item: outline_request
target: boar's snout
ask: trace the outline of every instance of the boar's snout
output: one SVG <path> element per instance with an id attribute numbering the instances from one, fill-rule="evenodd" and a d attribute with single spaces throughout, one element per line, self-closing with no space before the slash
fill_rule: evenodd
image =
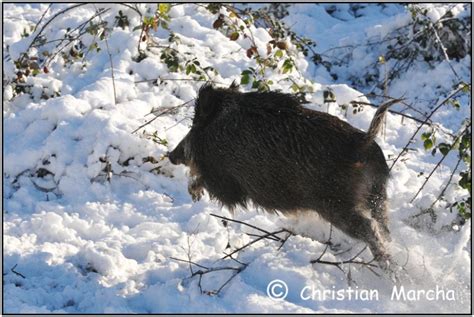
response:
<path id="1" fill-rule="evenodd" d="M 184 162 L 184 150 L 182 149 L 183 148 L 178 146 L 178 147 L 173 150 L 173 151 L 168 153 L 168 157 L 171 163 L 175 165 L 183 164 Z"/>
<path id="2" fill-rule="evenodd" d="M 186 153 L 190 152 L 185 148 L 189 146 L 188 142 L 189 138 L 185 137 L 178 145 L 174 150 L 168 153 L 168 157 L 171 163 L 175 165 L 183 164 L 186 165 L 189 160 L 190 159 L 186 157 Z"/>

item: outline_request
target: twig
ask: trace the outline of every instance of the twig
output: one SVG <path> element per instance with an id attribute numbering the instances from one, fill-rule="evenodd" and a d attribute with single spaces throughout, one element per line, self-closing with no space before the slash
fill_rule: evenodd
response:
<path id="1" fill-rule="evenodd" d="M 428 209 L 432 209 L 437 202 L 443 197 L 445 192 L 451 183 L 453 177 L 459 166 L 462 161 L 462 157 L 460 157 L 457 162 L 446 184 L 436 199 L 431 205 Z"/>
<path id="2" fill-rule="evenodd" d="M 214 217 L 222 219 L 228 221 L 237 223 L 242 224 L 247 226 L 265 233 L 266 234 L 270 236 L 272 236 L 280 241 L 281 240 L 280 237 L 276 236 L 268 231 L 263 229 L 241 221 L 229 218 L 211 213 L 210 215 Z"/>
<path id="3" fill-rule="evenodd" d="M 285 232 L 287 230 L 285 229 L 280 229 L 280 230 L 270 233 L 270 232 L 264 235 L 262 235 L 241 247 L 236 249 L 232 252 L 230 254 L 226 254 L 222 259 L 226 259 L 226 258 L 230 257 L 235 254 L 261 240 L 264 239 L 268 238 L 270 236 L 274 236 L 279 233 Z M 283 241 L 283 239 L 280 239 L 280 241 Z"/>
<path id="4" fill-rule="evenodd" d="M 164 130 L 165 132 L 171 129 L 179 124 L 184 121 L 188 119 L 192 119 L 188 117 L 185 117 L 181 119 L 174 124 L 164 129 L 166 130 Z"/>
<path id="5" fill-rule="evenodd" d="M 50 63 L 54 60 L 54 58 L 58 55 L 63 51 L 76 40 L 78 39 L 87 32 L 86 31 L 82 31 L 84 32 L 79 33 L 77 37 L 73 38 L 70 38 L 68 42 L 62 47 L 56 50 L 55 53 L 48 57 L 49 58 L 45 60 L 43 64 L 44 67 L 49 67 Z M 65 41 L 65 39 L 59 39 L 55 40 L 52 40 L 48 42 L 60 41 L 60 43 L 54 48 L 58 48 L 61 43 Z M 34 47 L 38 47 L 42 46 L 42 45 L 38 45 Z M 44 45 L 48 43 L 43 43 L 43 44 Z"/>
<path id="6" fill-rule="evenodd" d="M 145 22 L 144 24 L 143 19 L 141 19 L 142 26 L 141 31 L 139 37 L 137 48 L 138 53 L 139 57 L 143 52 L 144 55 L 143 50 L 140 49 L 140 44 L 141 44 L 144 31 L 145 27 Z"/>
<path id="7" fill-rule="evenodd" d="M 412 199 L 410 201 L 411 204 L 422 190 L 431 177 L 444 160 L 447 156 L 451 150 L 464 133 L 470 126 L 468 125 L 456 138 L 450 146 L 446 154 L 443 154 L 442 158 L 441 158 L 433 169 L 430 173 L 426 178 L 424 182 Z"/>
<path id="8" fill-rule="evenodd" d="M 24 275 L 16 271 L 15 272 L 15 268 L 16 268 L 18 264 L 16 264 L 11 268 L 11 272 L 17 275 L 18 276 L 22 277 L 24 280 L 26 277 Z"/>
<path id="9" fill-rule="evenodd" d="M 31 182 L 37 190 L 41 191 L 45 193 L 52 192 L 56 189 L 57 189 L 57 186 L 52 188 L 47 188 L 40 186 L 37 184 L 31 179 L 30 180 Z"/>
<path id="10" fill-rule="evenodd" d="M 87 5 L 89 3 L 82 3 L 74 5 L 73 5 L 59 12 L 49 19 L 41 28 L 35 36 L 30 44 L 23 54 L 20 58 L 20 63 L 22 63 L 28 52 L 46 27 L 48 25 L 55 19 L 59 16 L 71 10 L 81 6 Z"/>
<path id="11" fill-rule="evenodd" d="M 431 126 L 431 124 L 427 122 L 422 120 L 397 111 L 389 109 L 387 111 L 393 114 L 399 115 L 409 119 L 413 120 L 422 124 L 422 125 L 426 124 L 430 126 Z M 357 104 L 370 106 L 376 108 L 378 108 L 379 107 L 370 103 L 359 101 L 351 101 L 350 104 Z"/>
<path id="12" fill-rule="evenodd" d="M 194 265 L 206 270 L 209 270 L 209 268 L 205 266 L 199 264 L 191 261 L 192 260 L 187 260 L 179 259 L 174 257 L 170 257 L 170 259 L 177 261 L 183 262 Z"/>
<path id="13" fill-rule="evenodd" d="M 80 24 L 75 28 L 64 35 L 64 38 L 58 40 L 61 41 L 56 45 L 55 50 L 67 39 L 68 41 L 63 47 L 59 49 L 50 57 L 44 62 L 44 66 L 48 67 L 50 62 L 62 51 L 65 49 L 76 40 L 77 40 L 86 33 L 88 32 L 87 29 L 83 31 L 86 26 L 89 23 L 99 15 L 104 13 L 110 10 L 110 8 L 106 9 L 101 8 L 99 12 L 97 12 L 91 17 L 87 20 Z M 79 34 L 73 38 L 66 38 L 71 34 L 78 30 Z M 102 22 L 98 24 L 105 28 L 106 23 Z M 96 34 L 94 34 L 93 42 L 95 42 Z M 36 46 L 41 46 L 48 43 L 47 41 L 41 45 Z M 90 50 L 90 47 L 85 54 L 87 55 Z M 58 41 L 57 40 L 53 40 L 48 42 Z M 83 59 L 84 61 L 86 56 Z"/>
<path id="14" fill-rule="evenodd" d="M 451 69 L 453 73 L 460 82 L 461 80 L 461 79 L 453 67 L 449 58 L 446 47 L 443 44 L 436 29 L 433 24 L 431 24 L 431 28 L 432 28 L 435 35 L 435 37 L 438 43 L 440 44 L 441 48 L 442 51 L 446 61 Z"/>
<path id="15" fill-rule="evenodd" d="M 282 240 L 280 245 L 277 250 L 280 250 L 291 236 L 294 235 L 293 232 L 291 232 L 286 229 L 284 230 L 287 231 L 287 236 Z"/>
<path id="16" fill-rule="evenodd" d="M 207 79 L 203 79 L 185 78 L 161 78 L 159 77 L 154 79 L 150 79 L 135 81 L 134 84 L 147 82 L 162 81 L 185 81 L 204 82 L 211 82 L 215 84 L 224 85 L 222 86 L 227 86 L 227 84 L 211 80 Z"/>
<path id="17" fill-rule="evenodd" d="M 413 106 L 413 105 L 408 103 L 403 100 L 399 102 L 408 108 L 416 112 L 422 116 L 426 118 L 426 113 L 424 113 L 418 109 Z M 395 98 L 390 96 L 386 96 L 374 93 L 375 92 L 371 92 L 371 93 L 361 95 L 358 97 L 368 97 L 366 98 L 374 97 L 378 97 L 386 99 L 397 99 Z M 389 109 L 388 111 L 390 112 L 391 110 Z"/>
<path id="18" fill-rule="evenodd" d="M 52 3 L 50 3 L 46 10 L 45 10 L 37 23 L 34 28 L 33 32 L 35 32 L 36 31 L 38 26 L 39 26 L 47 12 L 48 12 L 52 5 Z"/>
<path id="19" fill-rule="evenodd" d="M 261 234 L 256 234 L 245 232 L 244 232 L 246 235 L 254 237 L 261 237 Z M 271 236 L 267 236 L 268 239 L 279 242 L 281 240 L 276 238 L 275 238 Z"/>
<path id="20" fill-rule="evenodd" d="M 451 93 L 435 107 L 422 123 L 416 130 L 402 150 L 395 159 L 389 169 L 390 172 L 399 159 L 405 152 L 412 141 L 423 126 L 434 114 L 435 112 L 449 100 L 464 88 L 464 87 L 460 85 L 460 86 Z"/>
<path id="21" fill-rule="evenodd" d="M 240 265 L 239 267 L 227 266 L 210 268 L 194 262 L 190 260 L 185 260 L 171 257 L 169 258 L 181 262 L 188 263 L 190 267 L 191 276 L 185 279 L 191 279 L 197 276 L 199 277 L 198 282 L 198 286 L 202 294 L 213 295 L 217 296 L 223 289 L 227 285 L 241 272 L 248 266 L 248 264 L 237 261 Z M 203 290 L 202 285 L 202 279 L 204 275 L 214 272 L 218 272 L 219 271 L 233 271 L 232 275 L 217 289 L 211 291 L 207 291 Z M 201 269 L 193 272 L 192 265 L 195 265 Z"/>
<path id="22" fill-rule="evenodd" d="M 195 100 L 195 98 L 177 106 L 171 107 L 167 109 L 156 115 L 155 116 L 154 118 L 146 122 L 131 132 L 132 134 L 136 132 L 147 125 L 151 123 L 159 117 L 174 110 L 178 109 L 186 105 Z M 151 113 L 153 113 L 152 111 Z"/>
<path id="23" fill-rule="evenodd" d="M 326 242 L 325 248 L 321 254 L 316 261 L 319 261 L 324 255 L 327 251 L 328 248 L 331 243 L 332 234 L 333 230 L 332 224 L 330 224 L 330 228 L 328 240 Z"/>
<path id="24" fill-rule="evenodd" d="M 330 230 L 328 240 L 326 241 L 326 245 L 323 251 L 317 259 L 309 262 L 315 265 L 315 263 L 329 265 L 334 266 L 338 269 L 345 274 L 349 281 L 349 283 L 356 282 L 352 280 L 350 269 L 349 265 L 349 273 L 345 272 L 342 266 L 345 264 L 356 264 L 361 265 L 366 268 L 370 271 L 376 276 L 380 277 L 381 275 L 373 270 L 373 268 L 378 268 L 378 266 L 372 263 L 376 259 L 374 258 L 368 262 L 357 260 L 358 257 L 367 249 L 367 245 L 351 258 L 347 260 L 339 261 L 338 262 L 322 260 L 323 257 L 326 253 L 331 243 L 333 228 L 331 223 Z"/>
<path id="25" fill-rule="evenodd" d="M 111 73 L 113 89 L 114 97 L 114 104 L 117 105 L 117 100 L 115 83 L 114 68 L 112 58 L 109 47 L 107 37 L 108 36 L 104 35 L 104 38 L 106 45 L 107 52 L 108 54 L 111 67 Z M 96 12 L 98 13 L 98 16 L 102 23 L 104 22 L 101 15 L 102 14 L 97 8 L 94 3 L 94 7 L 96 8 Z M 104 32 L 105 34 L 106 30 L 104 27 Z"/>
<path id="26" fill-rule="evenodd" d="M 363 249 L 350 259 L 336 262 L 330 261 L 321 260 L 322 255 L 317 259 L 316 260 L 312 260 L 311 263 L 316 263 L 332 265 L 340 267 L 343 264 L 355 264 L 364 265 L 366 266 L 378 268 L 378 266 L 372 263 L 375 259 L 372 259 L 372 260 L 368 262 L 356 260 L 360 254 L 361 254 L 366 250 L 367 246 L 366 245 Z M 324 251 L 323 253 L 323 254 L 327 251 Z"/>

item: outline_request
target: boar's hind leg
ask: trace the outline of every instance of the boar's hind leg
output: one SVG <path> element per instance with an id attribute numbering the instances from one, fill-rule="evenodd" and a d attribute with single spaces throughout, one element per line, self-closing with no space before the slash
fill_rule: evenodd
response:
<path id="1" fill-rule="evenodd" d="M 384 184 L 378 184 L 373 186 L 372 191 L 367 200 L 367 203 L 371 211 L 372 218 L 374 218 L 378 223 L 380 227 L 382 233 L 385 240 L 389 242 L 391 241 L 390 234 L 388 227 L 388 212 L 386 204 L 386 190 Z"/>
<path id="2" fill-rule="evenodd" d="M 357 210 L 352 210 L 352 212 L 344 215 L 344 221 L 339 223 L 335 222 L 334 224 L 344 232 L 355 238 L 367 243 L 373 255 L 380 265 L 385 268 L 389 259 L 389 256 L 386 252 L 383 242 L 383 238 L 379 224 L 376 220 L 368 218 L 361 212 Z"/>

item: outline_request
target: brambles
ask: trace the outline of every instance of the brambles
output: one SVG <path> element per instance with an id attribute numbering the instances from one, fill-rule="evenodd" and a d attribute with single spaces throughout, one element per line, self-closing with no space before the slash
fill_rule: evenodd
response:
<path id="1" fill-rule="evenodd" d="M 322 59 L 312 60 L 317 64 L 322 64 L 333 77 L 338 76 L 331 71 L 335 68 L 346 67 L 358 61 L 356 56 L 370 52 L 384 57 L 384 61 L 390 66 L 388 70 L 386 83 L 383 76 L 384 68 L 377 67 L 378 60 L 366 65 L 360 65 L 356 68 L 347 68 L 349 74 L 344 78 L 350 81 L 352 85 L 362 90 L 375 86 L 379 91 L 383 91 L 385 83 L 390 85 L 395 80 L 408 72 L 417 62 L 423 62 L 431 69 L 443 62 L 447 62 L 456 81 L 460 81 L 460 76 L 451 64 L 452 60 L 458 61 L 466 56 L 470 55 L 471 49 L 470 33 L 471 27 L 470 15 L 454 15 L 455 6 L 447 6 L 446 12 L 441 16 L 434 18 L 432 13 L 433 7 L 429 8 L 422 4 L 408 4 L 407 8 L 410 18 L 402 25 L 388 32 L 372 36 L 362 43 L 355 45 L 347 45 L 333 48 L 321 53 Z M 358 14 L 353 14 L 356 18 Z"/>
<path id="2" fill-rule="evenodd" d="M 274 71 L 287 75 L 291 75 L 299 72 L 294 61 L 294 59 L 300 51 L 304 56 L 308 56 L 308 48 L 315 47 L 315 43 L 309 39 L 299 37 L 280 21 L 278 21 L 277 16 L 282 17 L 286 15 L 285 11 L 288 5 L 273 4 L 269 6 L 257 10 L 245 9 L 240 9 L 232 5 L 222 4 L 213 4 L 206 7 L 211 13 L 215 14 L 219 13 L 217 18 L 213 24 L 214 28 L 220 30 L 232 41 L 240 39 L 246 39 L 250 43 L 250 47 L 245 47 L 245 53 L 248 58 L 255 61 L 256 67 L 250 67 L 241 73 L 241 85 L 250 85 L 251 88 L 259 91 L 270 91 L 274 81 L 266 79 L 268 70 Z M 262 43 L 255 38 L 254 32 L 257 27 L 265 29 L 270 39 L 267 43 Z M 306 83 L 297 84 L 290 76 L 286 78 L 291 80 L 295 83 L 292 87 L 293 91 L 298 92 L 303 92 Z M 298 81 L 301 81 L 301 74 L 298 74 Z M 289 49 L 292 47 L 296 48 L 296 51 Z"/>

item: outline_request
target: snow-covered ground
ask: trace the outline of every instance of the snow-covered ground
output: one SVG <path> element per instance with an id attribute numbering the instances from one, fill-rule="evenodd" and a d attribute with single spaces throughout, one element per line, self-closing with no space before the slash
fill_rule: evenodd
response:
<path id="1" fill-rule="evenodd" d="M 410 217 L 431 205 L 448 178 L 457 159 L 453 153 L 435 173 L 414 203 L 409 202 L 423 182 L 420 172 L 429 173 L 438 159 L 425 150 L 419 136 L 408 155 L 393 168 L 388 187 L 392 242 L 389 250 L 403 269 L 400 284 L 394 284 L 388 275 L 356 265 L 343 265 L 346 275 L 335 266 L 309 263 L 325 250 L 330 226 L 312 213 L 290 218 L 251 210 L 240 210 L 233 216 L 206 195 L 194 204 L 187 191 L 187 169 L 159 158 L 176 146 L 189 129 L 193 112 L 192 104 L 178 108 L 175 114 L 162 116 L 136 134 L 131 132 L 154 116 L 149 111 L 180 105 L 194 98 L 202 82 L 170 80 L 154 85 L 143 80 L 189 78 L 183 73 L 171 73 L 157 53 L 139 62 L 134 61 L 141 31 L 131 29 L 140 24 L 138 15 L 126 6 L 97 4 L 79 7 L 57 18 L 45 31 L 49 39 L 61 38 L 68 27 L 73 28 L 92 16 L 98 7 L 112 8 L 103 18 L 112 22 L 119 9 L 128 16 L 130 27 L 113 29 L 107 42 L 99 41 L 100 51 L 88 54 L 84 68 L 79 62 L 65 68 L 59 60 L 37 76 L 29 76 L 26 83 L 32 85 L 32 98 L 26 94 L 14 97 L 10 85 L 4 90 L 3 183 L 3 300 L 5 313 L 120 313 L 205 312 L 324 313 L 469 312 L 471 308 L 471 222 L 455 227 L 456 213 L 440 205 L 435 208 L 438 218 L 436 225 L 409 222 Z M 377 37 L 405 23 L 411 14 L 401 5 L 369 6 L 355 19 L 341 3 L 331 16 L 321 5 L 302 4 L 289 7 L 290 15 L 284 19 L 297 33 L 314 39 L 320 52 L 339 46 L 358 43 L 369 37 Z M 200 6 L 187 4 L 171 7 L 169 27 L 181 40 L 175 49 L 195 55 L 203 67 L 212 66 L 219 72 L 213 80 L 227 85 L 240 80 L 242 71 L 256 64 L 244 54 L 249 42 L 242 38 L 232 41 L 211 26 L 217 17 Z M 302 74 L 313 81 L 309 108 L 325 111 L 328 105 L 323 103 L 323 90 L 331 87 L 338 101 L 329 105 L 329 112 L 366 131 L 376 110 L 368 107 L 354 115 L 338 106 L 354 100 L 369 102 L 361 93 L 345 84 L 343 79 L 356 71 L 357 65 L 338 69 L 339 81 L 335 82 L 323 67 L 316 68 L 299 53 L 296 63 Z M 4 72 L 7 78 L 15 78 L 13 62 L 31 42 L 33 36 L 22 38 L 21 34 L 36 24 L 49 5 L 5 4 L 4 9 Z M 433 90 L 452 87 L 451 70 L 445 62 L 430 70 L 418 62 L 412 70 L 393 83 L 389 94 L 407 98 L 434 99 Z M 384 136 L 377 139 L 387 157 L 395 157 L 418 127 L 414 122 L 389 113 Z M 296 232 L 279 250 L 279 242 L 263 240 L 237 254 L 235 259 L 222 259 L 225 254 L 251 241 L 256 231 L 229 221 L 226 226 L 210 213 L 234 218 L 271 231 L 284 227 Z M 448 106 L 433 118 L 447 131 L 457 131 L 462 118 L 470 116 L 470 100 L 463 98 L 459 112 Z M 175 259 L 188 260 L 209 268 L 248 265 L 214 297 L 205 292 L 218 289 L 233 274 L 234 270 L 223 270 L 203 275 L 200 288 L 198 275 L 191 279 L 190 265 Z M 348 260 L 365 246 L 336 231 L 331 240 L 349 252 L 339 255 L 329 249 L 323 258 L 328 261 Z M 425 297 L 398 299 L 392 297 L 394 286 L 408 290 L 434 290 L 436 301 Z M 267 285 L 277 278 L 289 286 L 285 300 L 273 300 L 267 294 Z M 465 82 L 471 82 L 469 56 L 452 64 Z M 309 289 L 346 292 L 344 298 L 308 298 Z M 291 82 L 281 81 L 286 75 L 276 72 L 267 74 L 274 83 L 272 88 L 290 92 Z M 357 51 L 362 68 L 378 59 L 376 48 Z M 369 300 L 349 298 L 346 291 L 375 290 L 378 296 Z M 265 45 L 269 37 L 264 29 L 254 29 L 255 43 Z M 448 201 L 467 193 L 451 185 L 445 195 Z M 156 41 L 168 46 L 168 31 L 152 31 Z M 45 16 L 45 21 L 70 4 L 54 4 Z M 114 99 L 109 51 L 112 55 L 117 103 Z M 156 5 L 138 5 L 140 12 L 154 11 Z M 168 141 L 158 145 L 150 136 L 154 131 L 159 138 Z M 419 108 L 426 112 L 432 104 L 419 102 Z M 467 15 L 470 8 L 461 6 L 456 12 Z M 86 33 L 83 40 L 92 45 L 94 37 Z M 60 96 L 48 99 L 41 98 L 43 93 L 53 96 L 57 91 Z M 365 251 L 360 257 L 370 261 L 370 251 Z M 433 14 L 444 9 L 432 7 Z"/>

